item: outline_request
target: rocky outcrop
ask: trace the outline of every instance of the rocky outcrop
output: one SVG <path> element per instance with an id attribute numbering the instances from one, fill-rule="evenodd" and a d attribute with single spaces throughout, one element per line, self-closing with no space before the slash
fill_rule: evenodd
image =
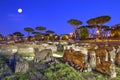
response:
<path id="1" fill-rule="evenodd" d="M 16 54 L 15 54 L 9 58 L 9 65 L 12 71 L 16 73 L 18 72 L 25 73 L 28 71 L 29 67 L 29 63 L 20 56 L 22 55 Z"/>
<path id="2" fill-rule="evenodd" d="M 44 61 L 48 61 L 52 60 L 52 50 L 50 49 L 46 49 L 39 51 L 39 49 L 38 48 L 34 48 L 35 53 L 34 51 L 35 56 L 34 61 L 37 62 Z"/>
<path id="3" fill-rule="evenodd" d="M 29 67 L 29 63 L 23 59 L 21 58 L 19 59 L 18 60 L 16 64 L 15 71 L 16 74 L 17 72 L 26 73 L 28 71 Z"/>

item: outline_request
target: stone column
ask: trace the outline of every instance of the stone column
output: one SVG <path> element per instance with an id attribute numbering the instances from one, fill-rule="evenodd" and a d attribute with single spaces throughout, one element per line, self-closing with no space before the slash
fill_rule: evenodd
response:
<path id="1" fill-rule="evenodd" d="M 87 64 L 87 72 L 90 72 L 91 71 L 91 67 L 90 64 Z"/>
<path id="2" fill-rule="evenodd" d="M 116 77 L 115 64 L 113 62 L 110 66 L 110 74 L 111 78 L 112 78 Z"/>
<path id="3" fill-rule="evenodd" d="M 109 54 L 105 49 L 106 54 L 106 58 L 105 61 L 108 61 L 108 54 Z"/>
<path id="4" fill-rule="evenodd" d="M 115 55 L 115 50 L 114 49 L 111 51 L 109 51 L 110 55 L 110 60 L 114 63 L 115 62 L 115 58 L 116 54 Z"/>
<path id="5" fill-rule="evenodd" d="M 81 53 L 85 55 L 85 63 L 87 63 L 88 57 L 88 50 L 85 48 L 83 48 L 79 51 L 81 51 Z"/>
<path id="6" fill-rule="evenodd" d="M 90 66 L 94 69 L 96 66 L 96 56 L 95 51 L 91 51 L 90 56 Z"/>

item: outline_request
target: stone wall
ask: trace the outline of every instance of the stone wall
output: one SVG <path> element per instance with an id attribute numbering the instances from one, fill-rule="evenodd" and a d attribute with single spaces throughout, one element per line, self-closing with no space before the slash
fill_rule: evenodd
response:
<path id="1" fill-rule="evenodd" d="M 34 56 L 34 47 L 31 45 L 30 45 L 26 44 L 28 45 L 24 44 L 19 45 L 21 44 L 16 44 L 14 45 L 0 45 L 0 54 L 5 55 L 13 55 L 15 53 L 22 54 L 20 55 L 27 56 Z"/>
<path id="2" fill-rule="evenodd" d="M 2 44 L 4 45 L 0 45 L 0 54 L 5 55 L 13 55 L 14 53 L 21 54 L 25 59 L 29 60 L 33 60 L 35 55 L 34 52 L 34 48 L 38 48 L 39 50 L 40 51 L 46 49 L 51 49 L 53 53 L 54 52 L 57 52 L 57 46 L 55 45 L 44 44 L 44 43 L 40 45 L 32 44 L 25 44 L 23 43 L 21 44 L 8 45 Z"/>
<path id="3" fill-rule="evenodd" d="M 17 46 L 13 45 L 0 45 L 0 54 L 5 55 L 11 55 L 17 52 L 18 48 Z"/>

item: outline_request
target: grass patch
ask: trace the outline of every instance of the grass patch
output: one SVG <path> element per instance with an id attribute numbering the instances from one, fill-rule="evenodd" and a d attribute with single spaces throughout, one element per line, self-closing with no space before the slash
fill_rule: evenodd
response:
<path id="1" fill-rule="evenodd" d="M 4 55 L 0 55 L 0 63 L 4 63 L 4 62 L 8 61 L 10 56 Z"/>
<path id="2" fill-rule="evenodd" d="M 44 69 L 44 74 L 48 79 L 49 80 L 83 80 L 83 78 L 82 78 L 80 73 L 78 72 L 72 67 L 66 64 L 61 63 L 54 66 L 52 65 L 50 65 L 50 68 L 49 68 L 45 70 Z"/>
<path id="3" fill-rule="evenodd" d="M 23 57 L 33 57 L 35 55 L 31 53 L 25 53 L 20 55 Z"/>
<path id="4" fill-rule="evenodd" d="M 55 52 L 52 54 L 57 54 L 58 55 L 63 56 L 64 52 Z"/>

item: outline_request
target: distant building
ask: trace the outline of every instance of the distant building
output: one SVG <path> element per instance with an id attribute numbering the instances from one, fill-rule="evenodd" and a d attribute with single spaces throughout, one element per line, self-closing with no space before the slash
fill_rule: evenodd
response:
<path id="1" fill-rule="evenodd" d="M 16 42 L 18 42 L 18 36 L 17 35 L 13 35 L 13 40 Z"/>
<path id="2" fill-rule="evenodd" d="M 2 36 L 0 36 L 0 41 L 3 41 L 4 39 L 4 37 Z"/>
<path id="3" fill-rule="evenodd" d="M 7 41 L 13 40 L 13 35 L 10 34 L 6 37 Z"/>

